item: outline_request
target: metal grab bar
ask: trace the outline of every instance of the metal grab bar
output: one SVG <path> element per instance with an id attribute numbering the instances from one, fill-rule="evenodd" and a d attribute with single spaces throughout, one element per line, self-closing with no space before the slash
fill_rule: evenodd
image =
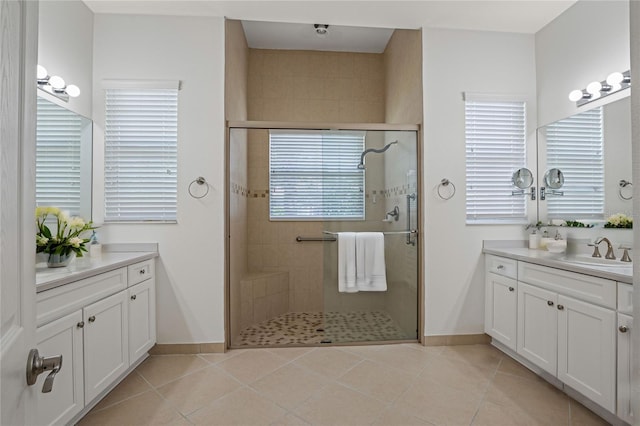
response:
<path id="1" fill-rule="evenodd" d="M 413 234 L 417 234 L 418 231 L 415 229 L 411 229 L 413 230 L 403 231 L 387 231 L 381 232 L 382 234 L 387 235 L 396 235 Z M 323 231 L 323 234 L 332 235 L 338 235 L 339 232 Z M 378 232 L 376 231 L 369 231 L 372 232 Z"/>
<path id="2" fill-rule="evenodd" d="M 334 242 L 338 239 L 335 237 L 311 237 L 297 236 L 296 239 L 297 242 Z"/>

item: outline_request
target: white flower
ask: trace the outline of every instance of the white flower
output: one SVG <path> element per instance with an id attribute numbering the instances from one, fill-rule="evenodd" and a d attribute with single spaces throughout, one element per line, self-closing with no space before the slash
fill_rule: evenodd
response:
<path id="1" fill-rule="evenodd" d="M 68 226 L 72 229 L 82 229 L 86 224 L 84 220 L 80 217 L 75 216 L 77 217 L 73 217 L 68 220 Z"/>
<path id="2" fill-rule="evenodd" d="M 46 245 L 47 244 L 49 240 L 47 237 L 40 235 L 36 235 L 36 241 L 37 245 L 42 246 Z"/>
<path id="3" fill-rule="evenodd" d="M 59 219 L 62 223 L 67 223 L 69 220 L 69 215 L 68 211 L 59 211 L 59 213 L 57 215 Z"/>
<path id="4" fill-rule="evenodd" d="M 74 237 L 69 239 L 69 242 L 73 248 L 79 248 L 81 243 L 83 243 L 83 239 L 82 239 L 78 237 Z"/>

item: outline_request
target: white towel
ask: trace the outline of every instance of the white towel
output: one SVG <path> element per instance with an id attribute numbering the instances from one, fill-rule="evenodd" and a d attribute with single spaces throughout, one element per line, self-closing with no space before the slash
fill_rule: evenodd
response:
<path id="1" fill-rule="evenodd" d="M 339 292 L 346 292 L 350 293 L 359 291 L 356 285 L 356 233 L 352 232 L 340 232 L 338 235 L 338 287 Z"/>
<path id="2" fill-rule="evenodd" d="M 356 248 L 356 286 L 358 291 L 386 291 L 387 287 L 385 266 L 384 245 L 384 235 L 380 232 L 361 232 L 356 234 L 355 238 Z"/>

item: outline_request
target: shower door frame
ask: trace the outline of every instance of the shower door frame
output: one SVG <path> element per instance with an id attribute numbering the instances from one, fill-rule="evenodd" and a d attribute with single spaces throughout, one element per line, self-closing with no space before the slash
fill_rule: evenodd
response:
<path id="1" fill-rule="evenodd" d="M 230 187 L 231 181 L 230 156 L 231 130 L 236 129 L 286 129 L 309 130 L 352 130 L 375 131 L 416 131 L 417 197 L 417 214 L 418 222 L 416 228 L 418 232 L 416 236 L 418 257 L 417 293 L 418 301 L 418 332 L 417 341 L 424 346 L 424 300 L 425 294 L 424 271 L 424 228 L 423 207 L 421 198 L 424 193 L 422 188 L 423 176 L 423 133 L 421 124 L 364 123 L 307 122 L 259 121 L 227 121 L 225 131 L 225 176 L 224 199 L 225 240 L 224 267 L 224 290 L 225 310 L 224 314 L 225 350 L 239 348 L 231 345 L 230 329 L 231 325 L 231 308 L 230 256 L 231 250 L 230 219 L 230 202 L 231 192 Z M 321 344 L 324 346 L 388 344 L 410 342 L 415 340 L 398 340 L 396 341 L 375 341 Z M 295 347 L 301 345 L 280 345 L 277 347 Z"/>

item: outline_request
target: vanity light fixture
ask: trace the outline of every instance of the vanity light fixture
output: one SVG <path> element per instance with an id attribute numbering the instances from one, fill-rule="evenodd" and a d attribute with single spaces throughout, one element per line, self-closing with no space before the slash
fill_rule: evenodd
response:
<path id="1" fill-rule="evenodd" d="M 329 25 L 325 24 L 314 24 L 315 32 L 317 36 L 323 38 L 327 36 L 328 34 L 328 29 Z"/>
<path id="2" fill-rule="evenodd" d="M 631 83 L 630 70 L 623 73 L 619 72 L 615 72 L 611 74 L 604 80 L 591 82 L 586 88 L 581 90 L 579 89 L 574 90 L 569 93 L 569 100 L 576 103 L 578 108 L 579 107 L 595 100 L 610 95 L 619 91 L 630 87 Z"/>
<path id="3" fill-rule="evenodd" d="M 69 97 L 78 97 L 80 94 L 80 89 L 75 85 L 67 85 L 62 77 L 58 76 L 49 76 L 47 70 L 43 66 L 39 65 L 37 67 L 37 87 L 42 90 L 68 103 Z"/>

